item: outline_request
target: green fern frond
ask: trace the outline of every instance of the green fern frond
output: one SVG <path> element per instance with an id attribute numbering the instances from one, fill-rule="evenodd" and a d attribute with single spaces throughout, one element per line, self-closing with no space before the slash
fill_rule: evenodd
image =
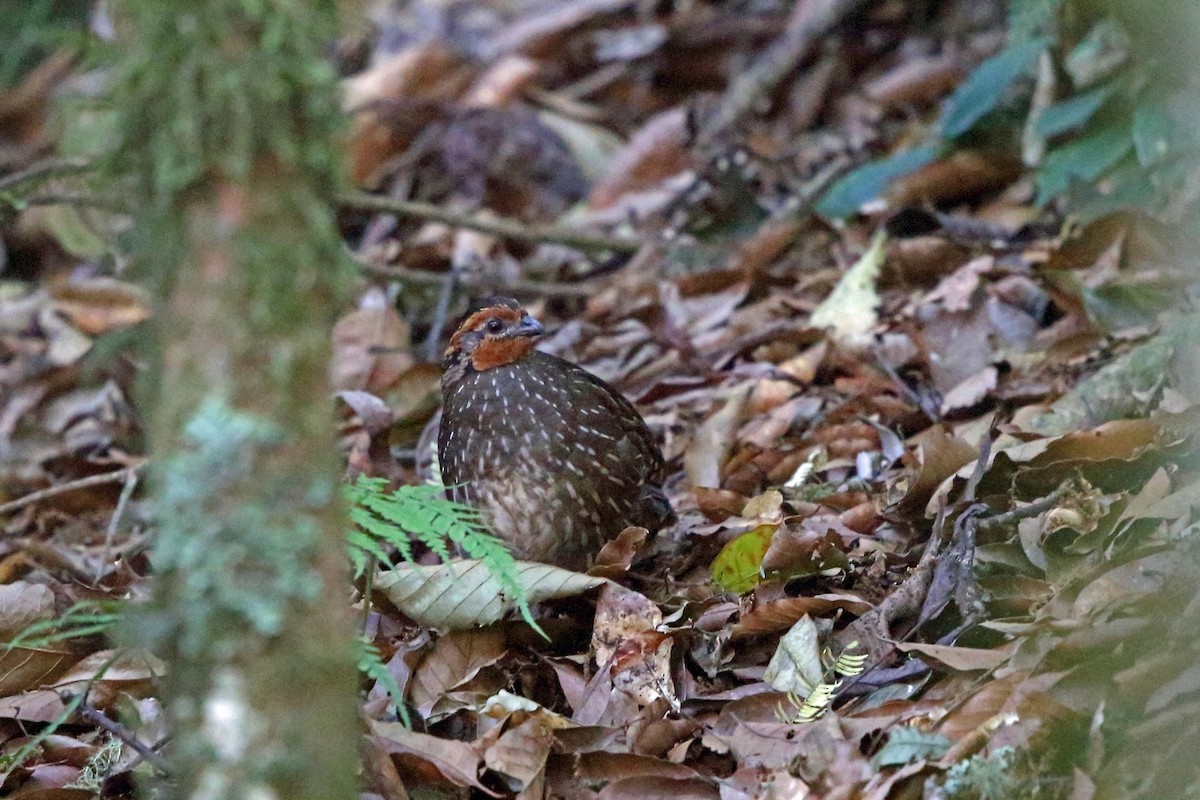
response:
<path id="1" fill-rule="evenodd" d="M 403 696 L 403 692 L 396 678 L 387 668 L 378 649 L 370 643 L 362 639 L 357 639 L 357 669 L 369 679 L 376 681 L 389 697 L 396 712 L 403 724 L 411 729 L 411 719 Z"/>
<path id="2" fill-rule="evenodd" d="M 357 527 L 348 538 L 351 560 L 357 575 L 361 575 L 373 560 L 389 565 L 394 564 L 385 551 L 388 545 L 394 546 L 401 557 L 410 563 L 414 561 L 413 540 L 421 541 L 445 563 L 452 563 L 451 545 L 484 564 L 501 585 L 503 591 L 516 602 L 523 618 L 536 630 L 540 630 L 532 618 L 524 590 L 520 582 L 515 560 L 503 542 L 483 530 L 481 515 L 474 508 L 446 499 L 443 487 L 430 485 L 404 486 L 389 492 L 386 479 L 360 476 L 356 482 L 345 487 L 345 496 L 351 507 L 351 518 Z"/>
<path id="3" fill-rule="evenodd" d="M 853 641 L 845 648 L 835 661 L 833 668 L 835 673 L 844 677 L 854 677 L 862 673 L 869 657 L 867 652 L 857 653 L 853 652 L 859 645 L 859 641 Z"/>
<path id="4" fill-rule="evenodd" d="M 3 646 L 6 651 L 19 647 L 35 649 L 42 648 L 61 642 L 107 632 L 117 623 L 121 616 L 118 603 L 114 601 L 85 600 L 76 603 L 64 611 L 62 615 L 53 619 L 35 622 L 27 626 Z"/>
<path id="5" fill-rule="evenodd" d="M 860 644 L 854 640 L 834 660 L 828 650 L 823 655 L 823 660 L 826 664 L 827 680 L 812 688 L 807 697 L 802 698 L 793 692 L 788 692 L 787 699 L 793 708 L 791 714 L 779 703 L 776 707 L 776 715 L 781 721 L 793 724 L 812 722 L 820 717 L 831 707 L 837 691 L 843 684 L 843 680 L 832 680 L 835 675 L 845 678 L 857 676 L 863 671 L 869 656 L 865 653 L 853 652 Z"/>

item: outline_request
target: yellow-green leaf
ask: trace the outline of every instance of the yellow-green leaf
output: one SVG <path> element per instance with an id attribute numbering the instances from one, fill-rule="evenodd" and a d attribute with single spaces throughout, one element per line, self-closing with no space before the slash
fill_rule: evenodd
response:
<path id="1" fill-rule="evenodd" d="M 748 591 L 758 584 L 760 577 L 760 567 L 764 556 L 768 549 L 777 526 L 773 525 L 761 525 L 727 543 L 714 560 L 711 569 L 712 579 L 724 590 L 740 594 Z"/>

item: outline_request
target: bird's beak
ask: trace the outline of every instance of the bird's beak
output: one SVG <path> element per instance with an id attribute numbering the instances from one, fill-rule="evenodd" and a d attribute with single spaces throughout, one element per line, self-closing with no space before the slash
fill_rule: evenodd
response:
<path id="1" fill-rule="evenodd" d="M 527 314 L 523 316 L 518 324 L 512 332 L 513 336 L 530 337 L 539 336 L 545 332 L 544 326 L 537 320 Z"/>

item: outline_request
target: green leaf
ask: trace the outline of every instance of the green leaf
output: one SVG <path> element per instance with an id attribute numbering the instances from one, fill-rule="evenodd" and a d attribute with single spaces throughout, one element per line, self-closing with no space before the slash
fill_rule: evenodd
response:
<path id="1" fill-rule="evenodd" d="M 1050 435 L 1059 435 L 1113 420 L 1144 416 L 1166 376 L 1170 376 L 1172 360 L 1180 349 L 1188 348 L 1200 335 L 1200 315 L 1190 315 L 1173 321 L 1163 333 L 1121 355 L 1089 377 L 1078 383 L 1075 388 L 1055 401 L 1049 410 L 1034 419 L 1032 425 L 1035 430 Z"/>
<path id="2" fill-rule="evenodd" d="M 944 106 L 940 121 L 940 128 L 945 138 L 956 138 L 967 132 L 982 118 L 1000 103 L 1006 91 L 1020 78 L 1026 74 L 1037 57 L 1049 44 L 1046 38 L 1037 38 L 1011 45 L 996 55 L 980 64 L 954 92 Z"/>
<path id="3" fill-rule="evenodd" d="M 1008 4 L 1008 27 L 1010 39 L 1014 41 L 1026 40 L 1035 36 L 1044 35 L 1053 31 L 1061 0 L 1020 0 Z"/>
<path id="4" fill-rule="evenodd" d="M 1116 84 L 1111 83 L 1080 95 L 1055 103 L 1044 110 L 1035 125 L 1036 132 L 1042 137 L 1051 138 L 1080 127 L 1089 121 L 1093 116 L 1116 91 Z"/>
<path id="5" fill-rule="evenodd" d="M 711 572 L 714 582 L 725 591 L 741 594 L 749 591 L 757 585 L 760 579 L 760 567 L 776 529 L 775 525 L 761 525 L 737 537 L 726 544 L 718 554 L 711 565 Z"/>
<path id="6" fill-rule="evenodd" d="M 1119 281 L 1093 288 L 1085 286 L 1081 294 L 1087 313 L 1102 330 L 1114 331 L 1153 324 L 1164 309 L 1170 307 L 1178 298 L 1178 285 L 1156 284 L 1152 282 Z"/>
<path id="7" fill-rule="evenodd" d="M 1152 165 L 1167 156 L 1172 147 L 1172 140 L 1177 136 L 1172 119 L 1162 104 L 1152 101 L 1148 101 L 1141 104 L 1135 109 L 1132 126 L 1132 140 L 1139 163 L 1145 166 Z"/>
<path id="8" fill-rule="evenodd" d="M 1153 215 L 1162 207 L 1165 197 L 1160 187 L 1174 185 L 1168 176 L 1173 165 L 1163 165 L 1150 172 L 1139 164 L 1136 159 L 1125 157 L 1104 174 L 1103 193 L 1095 184 L 1075 181 L 1060 198 L 1080 225 L 1086 225 L 1099 218 L 1121 211 L 1137 208 Z"/>
<path id="9" fill-rule="evenodd" d="M 1067 189 L 1074 179 L 1092 182 L 1114 165 L 1132 149 L 1133 145 L 1129 131 L 1120 127 L 1112 126 L 1048 152 L 1036 175 L 1035 181 L 1038 190 L 1037 205 L 1042 206 Z"/>
<path id="10" fill-rule="evenodd" d="M 86 220 L 77 207 L 64 204 L 58 204 L 46 207 L 43 219 L 60 246 L 70 254 L 84 259 L 97 260 L 114 250 L 114 246 L 103 237 L 100 232 Z"/>
<path id="11" fill-rule="evenodd" d="M 1070 53 L 1065 57 L 1063 66 L 1077 88 L 1084 88 L 1094 85 L 1112 75 L 1128 61 L 1131 49 L 1130 36 L 1114 18 L 1106 18 L 1097 23 Z"/>
<path id="12" fill-rule="evenodd" d="M 856 213 L 864 204 L 879 197 L 891 181 L 913 172 L 934 160 L 941 152 L 941 146 L 928 145 L 901 152 L 865 163 L 843 176 L 831 186 L 816 206 L 817 213 L 829 218 L 844 218 Z"/>
<path id="13" fill-rule="evenodd" d="M 20 647 L 35 649 L 45 648 L 61 642 L 101 633 L 107 633 L 122 617 L 120 604 L 116 601 L 85 600 L 77 602 L 53 619 L 39 621 L 28 625 L 9 641 L 1 646 L 8 650 Z"/>
<path id="14" fill-rule="evenodd" d="M 411 728 L 411 719 L 406 705 L 403 691 L 398 681 L 385 664 L 378 649 L 369 642 L 362 639 L 357 639 L 357 669 L 369 679 L 376 681 L 378 685 L 390 698 L 397 715 L 405 726 Z"/>
<path id="15" fill-rule="evenodd" d="M 1189 153 L 1193 160 L 1200 147 L 1200 90 L 1186 89 L 1163 94 L 1151 94 L 1142 100 L 1134 111 L 1132 130 L 1132 136 L 1139 162 L 1144 166 L 1158 164 L 1167 158 Z"/>
<path id="16" fill-rule="evenodd" d="M 901 726 L 892 729 L 889 735 L 887 744 L 872 757 L 871 765 L 876 768 L 901 765 L 922 759 L 926 760 L 939 758 L 947 753 L 953 742 L 940 734 L 922 731 L 912 726 Z"/>

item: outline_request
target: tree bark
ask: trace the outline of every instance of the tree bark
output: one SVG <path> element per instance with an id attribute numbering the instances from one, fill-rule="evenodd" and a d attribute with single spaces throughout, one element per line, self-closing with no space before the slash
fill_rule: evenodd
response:
<path id="1" fill-rule="evenodd" d="M 348 798 L 354 796 L 358 714 L 341 506 L 327 382 L 329 334 L 349 273 L 342 268 L 329 200 L 337 178 L 338 118 L 334 78 L 322 50 L 334 37 L 333 5 L 281 0 L 128 0 L 123 7 L 131 36 L 113 96 L 119 139 L 112 167 L 128 181 L 141 209 L 133 236 L 137 266 L 158 291 L 158 366 L 144 405 L 149 411 L 159 528 L 152 555 L 157 580 L 153 600 L 131 626 L 133 641 L 150 647 L 166 659 L 165 704 L 172 726 L 173 796 L 193 798 Z"/>

